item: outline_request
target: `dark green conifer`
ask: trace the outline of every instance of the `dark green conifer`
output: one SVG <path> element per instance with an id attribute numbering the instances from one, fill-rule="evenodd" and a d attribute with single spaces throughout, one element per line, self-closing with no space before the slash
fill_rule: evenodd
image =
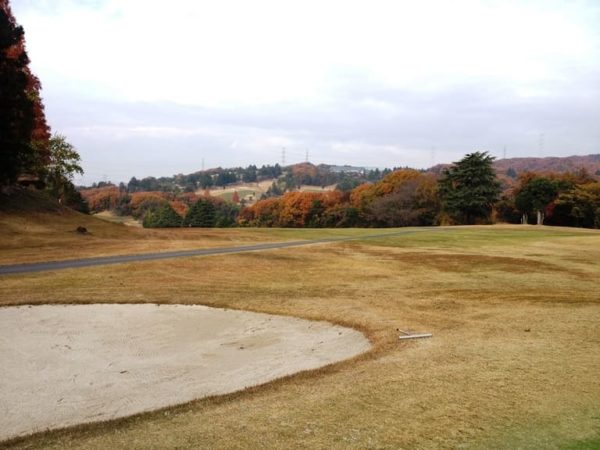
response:
<path id="1" fill-rule="evenodd" d="M 184 220 L 183 225 L 191 227 L 215 227 L 215 205 L 209 200 L 201 197 L 195 204 L 191 206 Z"/>
<path id="2" fill-rule="evenodd" d="M 469 224 L 487 220 L 491 214 L 493 205 L 497 202 L 501 190 L 500 183 L 492 166 L 494 158 L 486 152 L 475 152 L 466 155 L 463 159 L 455 163 L 452 167 L 445 169 L 439 182 L 440 195 L 446 212 L 460 223 Z"/>
<path id="3" fill-rule="evenodd" d="M 144 228 L 163 228 L 180 227 L 182 223 L 182 217 L 172 208 L 170 204 L 166 203 L 158 208 L 148 211 L 144 217 L 143 224 Z"/>

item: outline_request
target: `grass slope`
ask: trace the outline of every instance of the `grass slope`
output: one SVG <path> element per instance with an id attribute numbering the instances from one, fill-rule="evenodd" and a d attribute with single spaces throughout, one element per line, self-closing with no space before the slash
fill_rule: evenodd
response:
<path id="1" fill-rule="evenodd" d="M 194 303 L 333 321 L 363 330 L 375 344 L 372 352 L 363 357 L 228 396 L 200 400 L 181 406 L 113 422 L 41 434 L 4 444 L 9 448 L 426 448 L 594 448 L 600 428 L 600 233 L 594 231 L 527 227 L 458 227 L 442 231 L 425 231 L 393 238 L 348 242 L 282 250 L 203 258 L 193 258 L 5 277 L 0 285 L 0 304 L 132 302 Z M 214 230 L 216 240 L 253 238 L 263 231 L 276 238 L 341 234 L 343 230 L 225 230 Z M 399 341 L 397 328 L 433 332 L 433 339 L 409 342 Z M 358 235 L 365 230 L 349 230 Z"/>

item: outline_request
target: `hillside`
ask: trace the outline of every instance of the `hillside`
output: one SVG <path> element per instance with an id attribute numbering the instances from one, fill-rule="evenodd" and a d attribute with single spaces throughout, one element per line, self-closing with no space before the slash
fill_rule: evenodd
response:
<path id="1" fill-rule="evenodd" d="M 561 157 L 527 158 L 512 158 L 497 160 L 494 162 L 494 166 L 499 173 L 508 171 L 511 167 L 517 173 L 528 171 L 537 172 L 556 172 L 560 173 L 577 171 L 583 168 L 592 174 L 600 175 L 600 154 L 592 155 Z"/>
<path id="2" fill-rule="evenodd" d="M 117 251 L 123 239 L 138 239 L 142 234 L 133 232 L 130 228 L 97 219 L 93 216 L 80 213 L 62 206 L 56 201 L 42 192 L 23 189 L 14 192 L 10 195 L 0 194 L 0 234 L 3 238 L 0 242 L 0 264 L 35 261 L 40 260 L 55 260 L 87 255 L 96 255 L 106 252 Z M 87 233 L 77 233 L 77 227 L 85 227 Z"/>
<path id="3" fill-rule="evenodd" d="M 198 189 L 196 192 L 197 195 L 202 195 L 208 191 L 209 195 L 231 202 L 235 191 L 241 200 L 243 200 L 245 205 L 251 205 L 261 198 L 262 194 L 267 194 L 272 185 L 277 182 L 277 179 L 267 179 L 254 183 L 244 183 L 242 182 L 225 186 L 218 188 L 214 187 L 210 189 Z M 334 190 L 337 184 L 333 184 L 326 186 L 322 186 L 306 184 L 297 186 L 297 190 L 304 192 L 325 192 Z"/>
<path id="4" fill-rule="evenodd" d="M 517 174 L 528 171 L 544 173 L 553 172 L 557 173 L 574 172 L 583 169 L 587 170 L 591 174 L 600 175 L 600 154 L 591 154 L 593 155 L 561 157 L 544 157 L 540 158 L 536 157 L 515 158 L 499 159 L 494 161 L 493 165 L 499 175 L 505 174 L 511 169 Z M 451 164 L 438 164 L 428 169 L 429 172 L 439 173 Z"/>
<path id="5" fill-rule="evenodd" d="M 511 158 L 495 160 L 493 165 L 505 191 L 512 189 L 516 185 L 519 175 L 525 172 L 548 173 L 557 173 L 576 172 L 584 169 L 591 175 L 600 176 L 600 154 L 592 154 L 594 155 L 559 157 L 548 157 L 538 158 L 534 157 L 518 158 Z M 450 166 L 450 164 L 439 164 L 428 169 L 427 171 L 440 175 L 443 169 Z"/>
<path id="6" fill-rule="evenodd" d="M 282 167 L 278 165 L 258 167 L 254 165 L 245 167 L 219 168 L 212 168 L 187 174 L 178 174 L 171 177 L 154 177 L 150 176 L 139 179 L 132 177 L 128 183 L 120 183 L 118 189 L 123 192 L 168 192 L 172 193 L 187 192 L 195 192 L 201 195 L 207 190 L 213 193 L 229 190 L 231 195 L 235 189 L 249 191 L 242 194 L 237 194 L 247 202 L 254 201 L 267 191 L 276 180 L 279 185 L 278 189 L 290 190 L 307 189 L 314 191 L 329 190 L 325 187 L 341 183 L 354 185 L 369 181 L 378 181 L 392 169 L 382 170 L 348 166 L 315 165 L 309 162 L 303 162 Z M 117 187 L 112 182 L 99 182 L 89 187 L 79 186 L 80 191 L 110 186 Z"/>

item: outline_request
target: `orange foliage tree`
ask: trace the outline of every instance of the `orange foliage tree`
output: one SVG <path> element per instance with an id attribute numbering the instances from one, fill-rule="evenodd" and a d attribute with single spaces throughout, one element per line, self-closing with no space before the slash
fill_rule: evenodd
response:
<path id="1" fill-rule="evenodd" d="M 280 198 L 268 198 L 266 199 L 260 200 L 253 205 L 242 209 L 238 217 L 238 223 L 241 225 L 258 226 L 273 227 L 279 225 Z"/>
<path id="2" fill-rule="evenodd" d="M 170 205 L 176 213 L 183 217 L 186 215 L 189 209 L 189 205 L 185 202 L 178 199 L 177 199 L 170 202 Z"/>
<path id="3" fill-rule="evenodd" d="M 364 184 L 359 186 L 352 191 L 350 197 L 351 204 L 358 209 L 361 218 L 365 224 L 377 226 L 395 226 L 426 225 L 433 224 L 439 211 L 439 202 L 437 190 L 437 179 L 435 175 L 430 173 L 424 173 L 411 169 L 400 169 L 389 174 L 380 181 L 374 184 Z"/>
<path id="4" fill-rule="evenodd" d="M 99 188 L 94 188 L 82 190 L 81 194 L 88 204 L 91 212 L 100 212 L 106 210 L 112 210 L 116 208 L 124 194 L 118 190 L 119 188 L 111 185 Z"/>
<path id="5" fill-rule="evenodd" d="M 135 192 L 131 194 L 130 206 L 131 214 L 135 219 L 142 219 L 147 211 L 154 209 L 169 203 L 169 199 L 170 195 L 166 193 L 158 191 L 151 191 L 149 192 L 142 191 L 138 192 Z"/>
<path id="6" fill-rule="evenodd" d="M 339 191 L 324 192 L 324 193 L 306 192 L 289 192 L 278 198 L 270 198 L 259 201 L 253 205 L 242 210 L 240 214 L 238 222 L 243 225 L 262 226 L 299 227 L 311 227 L 336 226 L 343 214 L 339 209 L 344 201 L 344 194 Z"/>

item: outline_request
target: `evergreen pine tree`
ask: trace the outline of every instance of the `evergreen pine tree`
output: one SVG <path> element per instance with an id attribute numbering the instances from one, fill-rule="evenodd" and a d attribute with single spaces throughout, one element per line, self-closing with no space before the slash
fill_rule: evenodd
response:
<path id="1" fill-rule="evenodd" d="M 445 210 L 460 223 L 472 224 L 479 220 L 487 220 L 491 213 L 494 203 L 498 200 L 501 189 L 492 165 L 494 158 L 486 152 L 475 152 L 467 155 L 461 160 L 448 169 L 444 169 L 439 185 L 440 194 Z"/>
<path id="2" fill-rule="evenodd" d="M 144 217 L 143 224 L 144 228 L 163 228 L 180 227 L 182 223 L 182 217 L 172 208 L 170 204 L 166 203 L 158 208 L 148 211 Z"/>
<path id="3" fill-rule="evenodd" d="M 215 227 L 215 206 L 209 199 L 200 198 L 195 204 L 191 206 L 184 220 L 183 225 L 191 227 Z"/>

